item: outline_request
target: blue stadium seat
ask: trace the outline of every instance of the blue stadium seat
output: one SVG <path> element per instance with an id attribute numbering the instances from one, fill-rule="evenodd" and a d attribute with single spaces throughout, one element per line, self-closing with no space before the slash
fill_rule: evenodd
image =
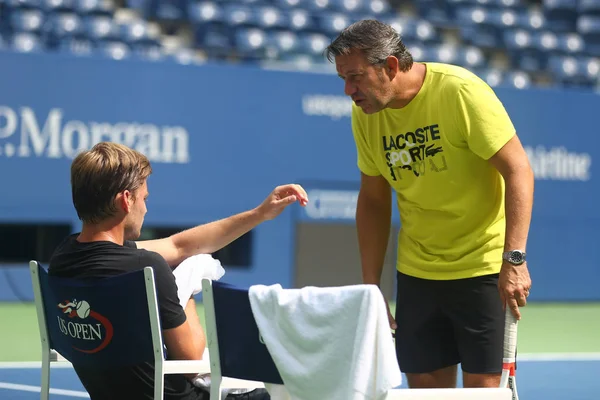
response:
<path id="1" fill-rule="evenodd" d="M 502 84 L 504 78 L 504 74 L 502 70 L 496 69 L 484 69 L 482 70 L 474 70 L 474 73 L 487 83 L 491 87 L 496 87 Z"/>
<path id="2" fill-rule="evenodd" d="M 204 24 L 211 23 L 221 23 L 224 19 L 224 15 L 222 7 L 218 3 L 210 1 L 205 1 L 201 2 L 190 2 L 188 8 L 188 15 L 191 22 L 194 23 Z"/>
<path id="3" fill-rule="evenodd" d="M 579 14 L 598 15 L 600 15 L 600 0 L 579 0 L 577 10 Z"/>
<path id="4" fill-rule="evenodd" d="M 100 43 L 98 47 L 102 55 L 115 60 L 121 60 L 126 59 L 130 57 L 131 53 L 129 46 L 123 42 L 115 41 L 108 41 Z"/>
<path id="5" fill-rule="evenodd" d="M 71 54 L 79 56 L 85 56 L 93 54 L 95 49 L 93 44 L 90 40 L 81 38 L 66 38 L 68 39 L 61 40 L 58 44 L 58 50 L 59 52 Z"/>
<path id="6" fill-rule="evenodd" d="M 507 49 L 512 66 L 525 72 L 536 72 L 544 69 L 547 61 L 547 51 L 552 49 L 547 49 L 543 47 L 553 45 L 557 48 L 558 42 L 555 36 L 552 42 L 553 37 L 543 36 L 543 34 L 522 29 L 509 30 L 505 32 L 504 37 L 505 46 Z"/>
<path id="7" fill-rule="evenodd" d="M 266 32 L 257 28 L 237 28 L 235 34 L 235 48 L 241 57 L 247 60 L 253 60 L 265 58 L 268 41 Z"/>
<path id="8" fill-rule="evenodd" d="M 565 34 L 561 34 L 558 39 L 558 48 L 562 51 L 566 53 L 577 54 L 582 54 L 585 50 L 585 43 L 582 37 L 576 33 L 569 33 Z"/>
<path id="9" fill-rule="evenodd" d="M 594 84 L 598 77 L 598 72 L 600 66 L 598 60 L 580 58 L 569 56 L 552 56 L 549 61 L 549 68 L 557 80 L 561 82 L 563 85 L 576 86 L 589 86 Z"/>
<path id="10" fill-rule="evenodd" d="M 303 4 L 306 9 L 318 15 L 318 13 L 326 11 L 332 11 L 334 8 L 332 4 L 332 0 L 304 0 Z"/>
<path id="11" fill-rule="evenodd" d="M 587 15 L 583 15 L 578 18 L 577 25 L 577 31 L 581 34 L 585 36 L 593 36 L 600 35 L 600 17 L 596 16 Z"/>
<path id="12" fill-rule="evenodd" d="M 337 12 L 324 12 L 326 11 L 320 13 L 316 18 L 317 18 L 319 30 L 323 33 L 329 36 L 335 36 L 345 28 L 351 24 L 351 19 L 344 14 Z"/>
<path id="13" fill-rule="evenodd" d="M 530 75 L 522 71 L 511 71 L 505 75 L 501 84 L 502 85 L 511 87 L 517 89 L 525 89 L 531 87 L 532 83 Z"/>
<path id="14" fill-rule="evenodd" d="M 527 3 L 521 0 L 496 0 L 494 5 L 500 8 L 507 9 L 517 9 L 515 10 L 525 9 L 528 5 Z"/>
<path id="15" fill-rule="evenodd" d="M 419 17 L 439 27 L 454 27 L 455 15 L 455 10 L 449 3 L 436 0 L 417 0 L 416 5 Z"/>
<path id="16" fill-rule="evenodd" d="M 335 10 L 342 13 L 351 14 L 359 14 L 367 12 L 366 4 L 365 0 L 331 0 L 331 9 Z"/>
<path id="17" fill-rule="evenodd" d="M 410 18 L 404 18 L 395 16 L 393 17 L 384 18 L 383 21 L 389 24 L 400 34 L 403 39 L 409 41 L 417 41 L 425 43 L 432 42 L 436 42 L 439 40 L 435 27 L 429 22 L 422 20 L 417 20 Z"/>
<path id="18" fill-rule="evenodd" d="M 287 15 L 277 8 L 272 6 L 257 6 L 253 7 L 254 13 L 254 19 L 258 27 L 262 29 L 268 30 L 277 29 L 287 29 L 289 26 Z"/>
<path id="19" fill-rule="evenodd" d="M 364 8 L 366 13 L 373 15 L 377 17 L 387 15 L 391 12 L 390 10 L 390 6 L 388 2 L 384 0 L 365 0 L 366 3 Z"/>
<path id="20" fill-rule="evenodd" d="M 443 44 L 428 51 L 429 58 L 433 61 L 462 66 L 471 69 L 483 68 L 486 64 L 486 60 L 481 50 L 474 47 L 466 47 L 466 48 Z"/>
<path id="21" fill-rule="evenodd" d="M 495 10 L 490 13 L 490 24 L 494 26 L 498 29 L 509 29 L 520 26 L 519 12 L 515 10 L 511 9 L 504 9 L 502 10 Z"/>
<path id="22" fill-rule="evenodd" d="M 228 25 L 232 27 L 253 26 L 256 24 L 255 15 L 252 11 L 252 8 L 248 6 L 232 3 L 231 3 L 224 6 L 224 20 Z"/>
<path id="23" fill-rule="evenodd" d="M 94 41 L 116 40 L 120 39 L 120 33 L 118 25 L 114 22 L 112 18 L 107 16 L 89 16 L 84 19 L 84 28 L 87 36 Z"/>
<path id="24" fill-rule="evenodd" d="M 231 52 L 234 44 L 233 31 L 231 28 L 218 25 L 199 25 L 196 30 L 196 43 L 208 56 L 208 57 L 220 59 L 228 56 Z M 182 58 L 187 60 L 187 55 L 183 53 Z M 193 64 L 193 59 L 189 61 Z"/>
<path id="25" fill-rule="evenodd" d="M 300 9 L 296 9 L 288 12 L 287 17 L 290 29 L 297 31 L 306 31 L 315 29 L 316 23 L 310 14 L 305 10 Z"/>
<path id="26" fill-rule="evenodd" d="M 515 51 L 521 51 L 530 49 L 534 46 L 533 42 L 534 42 L 533 36 L 534 36 L 531 32 L 523 29 L 516 29 L 512 30 L 506 30 L 503 35 L 504 39 L 504 44 L 508 50 Z"/>
<path id="27" fill-rule="evenodd" d="M 61 12 L 73 12 L 75 9 L 75 0 L 43 0 L 43 9 L 47 12 L 54 12 L 52 13 Z"/>
<path id="28" fill-rule="evenodd" d="M 502 44 L 502 29 L 497 28 L 497 22 L 500 18 L 497 10 L 480 7 L 474 7 L 468 6 L 457 8 L 456 13 L 457 23 L 464 43 L 483 48 L 496 48 Z"/>
<path id="29" fill-rule="evenodd" d="M 600 57 L 600 16 L 583 15 L 578 18 L 577 25 L 577 31 L 581 36 L 585 42 L 586 53 L 593 56 Z"/>
<path id="30" fill-rule="evenodd" d="M 295 54 L 299 47 L 299 43 L 298 36 L 295 32 L 289 31 L 274 31 L 269 34 L 268 39 L 269 46 L 273 47 L 276 51 L 280 58 L 284 55 L 291 54 Z"/>
<path id="31" fill-rule="evenodd" d="M 544 14 L 550 28 L 555 32 L 569 32 L 574 31 L 577 17 L 577 0 L 542 0 Z"/>
<path id="32" fill-rule="evenodd" d="M 136 57 L 142 60 L 153 61 L 159 61 L 165 59 L 166 55 L 163 50 L 159 43 L 153 42 L 146 42 L 144 43 L 136 43 L 131 46 L 131 54 Z"/>
<path id="33" fill-rule="evenodd" d="M 75 10 L 81 15 L 104 15 L 109 16 L 113 14 L 114 10 L 111 2 L 100 0 L 75 0 Z"/>
<path id="34" fill-rule="evenodd" d="M 4 0 L 6 5 L 10 8 L 26 9 L 33 8 L 38 9 L 42 8 L 42 0 Z"/>
<path id="35" fill-rule="evenodd" d="M 412 56 L 415 61 L 430 61 L 429 52 L 429 47 L 424 45 L 415 43 L 405 42 L 405 46 Z"/>
<path id="36" fill-rule="evenodd" d="M 45 28 L 46 33 L 52 38 L 57 40 L 61 40 L 65 38 L 84 36 L 84 32 L 85 32 L 81 18 L 77 14 L 64 12 L 62 13 L 52 14 L 48 16 L 48 22 Z"/>
<path id="37" fill-rule="evenodd" d="M 316 60 L 317 58 L 321 60 L 324 56 L 324 51 L 329 44 L 331 40 L 326 36 L 319 33 L 304 33 L 299 36 L 299 51 L 312 57 Z"/>
<path id="38" fill-rule="evenodd" d="M 44 51 L 44 46 L 38 35 L 30 32 L 20 32 L 22 33 L 17 33 L 12 36 L 12 48 L 17 51 L 25 53 L 34 52 Z"/>
<path id="39" fill-rule="evenodd" d="M 561 45 L 561 41 L 558 34 L 550 31 L 542 31 L 540 32 L 530 32 L 531 39 L 531 43 L 532 47 L 541 52 L 550 53 L 555 52 L 560 50 Z"/>
<path id="40" fill-rule="evenodd" d="M 185 65 L 200 65 L 205 63 L 205 59 L 199 56 L 194 49 L 186 48 L 182 48 L 177 50 L 171 54 L 167 58 L 173 61 L 178 64 Z"/>
<path id="41" fill-rule="evenodd" d="M 45 21 L 45 17 L 42 11 L 34 9 L 26 9 L 24 10 L 14 10 L 10 15 L 11 25 L 13 30 L 17 32 L 27 32 L 38 33 L 40 32 Z"/>
<path id="42" fill-rule="evenodd" d="M 483 49 L 492 49 L 497 48 L 502 45 L 502 40 L 501 33 L 502 31 L 489 26 L 482 26 L 469 25 L 460 27 L 460 34 L 463 42 Z"/>
<path id="43" fill-rule="evenodd" d="M 144 44 L 156 44 L 158 39 L 159 32 L 153 31 L 148 23 L 143 20 L 136 20 L 122 23 L 117 27 L 120 31 L 119 35 L 122 40 L 131 45 Z"/>
<path id="44" fill-rule="evenodd" d="M 278 7 L 283 10 L 290 9 L 301 9 L 304 7 L 307 0 L 274 0 L 274 4 Z"/>
<path id="45" fill-rule="evenodd" d="M 530 10 L 519 13 L 519 20 L 518 25 L 523 28 L 536 31 L 537 30 L 542 30 L 547 28 L 546 19 L 544 15 L 541 11 L 537 10 L 529 11 Z"/>

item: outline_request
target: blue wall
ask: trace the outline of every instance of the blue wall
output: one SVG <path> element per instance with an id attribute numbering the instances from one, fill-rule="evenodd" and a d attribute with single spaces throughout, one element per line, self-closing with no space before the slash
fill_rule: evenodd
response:
<path id="1" fill-rule="evenodd" d="M 69 167 L 72 154 L 100 140 L 116 140 L 145 152 L 152 159 L 155 171 L 149 182 L 150 196 L 146 224 L 182 225 L 189 226 L 223 217 L 258 205 L 276 185 L 291 182 L 306 183 L 308 188 L 348 190 L 350 208 L 358 177 L 350 125 L 348 100 L 343 97 L 342 81 L 332 75 L 268 71 L 225 65 L 185 66 L 161 63 L 116 62 L 109 60 L 3 53 L 0 57 L 0 166 L 0 221 L 69 220 L 77 231 L 79 224 L 70 202 Z M 597 284 L 600 273 L 596 228 L 599 221 L 595 157 L 600 156 L 595 114 L 600 110 L 600 96 L 585 93 L 544 91 L 498 90 L 498 95 L 503 100 L 529 153 L 536 173 L 536 199 L 529 245 L 530 269 L 534 279 L 532 300 L 600 300 Z M 253 265 L 247 270 L 229 270 L 226 279 L 236 284 L 273 283 L 292 285 L 294 249 L 293 236 L 296 220 L 328 219 L 327 213 L 311 213 L 294 206 L 277 219 L 256 228 Z M 0 273 L 0 299 L 6 299 L 9 291 L 4 278 Z M 24 290 L 30 290 L 28 280 L 15 271 Z M 343 212 L 341 220 L 352 223 Z"/>

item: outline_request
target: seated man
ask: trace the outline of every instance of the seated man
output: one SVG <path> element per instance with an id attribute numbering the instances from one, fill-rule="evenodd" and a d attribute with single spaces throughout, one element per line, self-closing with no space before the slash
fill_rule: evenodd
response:
<path id="1" fill-rule="evenodd" d="M 150 266 L 154 269 L 163 337 L 169 359 L 188 360 L 201 360 L 206 344 L 205 337 L 197 315 L 193 298 L 179 300 L 173 269 L 190 256 L 215 252 L 264 221 L 275 218 L 289 205 L 297 201 L 304 206 L 308 200 L 305 191 L 298 185 L 291 184 L 278 187 L 256 208 L 230 217 L 183 231 L 168 238 L 138 242 L 132 241 L 139 237 L 146 212 L 146 200 L 148 196 L 147 178 L 153 172 L 149 161 L 143 154 L 119 144 L 103 142 L 76 156 L 71 165 L 72 199 L 79 218 L 83 221 L 81 232 L 67 237 L 55 251 L 49 264 L 49 274 L 56 276 L 89 279 L 99 279 Z M 150 363 L 115 370 L 75 367 L 76 373 L 93 400 L 120 400 L 153 399 L 154 366 Z M 209 392 L 204 388 L 195 386 L 192 382 L 195 376 L 165 375 L 165 400 L 209 400 Z M 262 389 L 242 394 L 230 394 L 226 399 L 268 399 L 269 395 Z"/>

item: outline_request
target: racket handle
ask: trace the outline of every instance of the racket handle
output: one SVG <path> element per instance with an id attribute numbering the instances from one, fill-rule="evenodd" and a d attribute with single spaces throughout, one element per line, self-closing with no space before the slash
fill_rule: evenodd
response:
<path id="1" fill-rule="evenodd" d="M 504 362 L 514 362 L 515 360 L 517 340 L 517 324 L 518 322 L 516 318 L 512 313 L 510 309 L 507 304 L 505 314 L 504 344 L 504 353 L 503 351 Z"/>

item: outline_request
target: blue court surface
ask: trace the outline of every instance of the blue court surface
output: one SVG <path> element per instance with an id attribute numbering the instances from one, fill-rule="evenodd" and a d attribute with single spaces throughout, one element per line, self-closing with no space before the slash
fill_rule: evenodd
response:
<path id="1" fill-rule="evenodd" d="M 545 354 L 523 355 L 518 362 L 517 373 L 517 380 L 520 400 L 600 400 L 600 353 L 578 353 L 576 354 Z M 21 400 L 28 400 L 39 399 L 40 373 L 39 363 L 0 363 L 0 399 Z M 50 381 L 51 391 L 50 399 L 56 399 L 89 398 L 71 367 L 63 364 L 52 368 Z"/>

